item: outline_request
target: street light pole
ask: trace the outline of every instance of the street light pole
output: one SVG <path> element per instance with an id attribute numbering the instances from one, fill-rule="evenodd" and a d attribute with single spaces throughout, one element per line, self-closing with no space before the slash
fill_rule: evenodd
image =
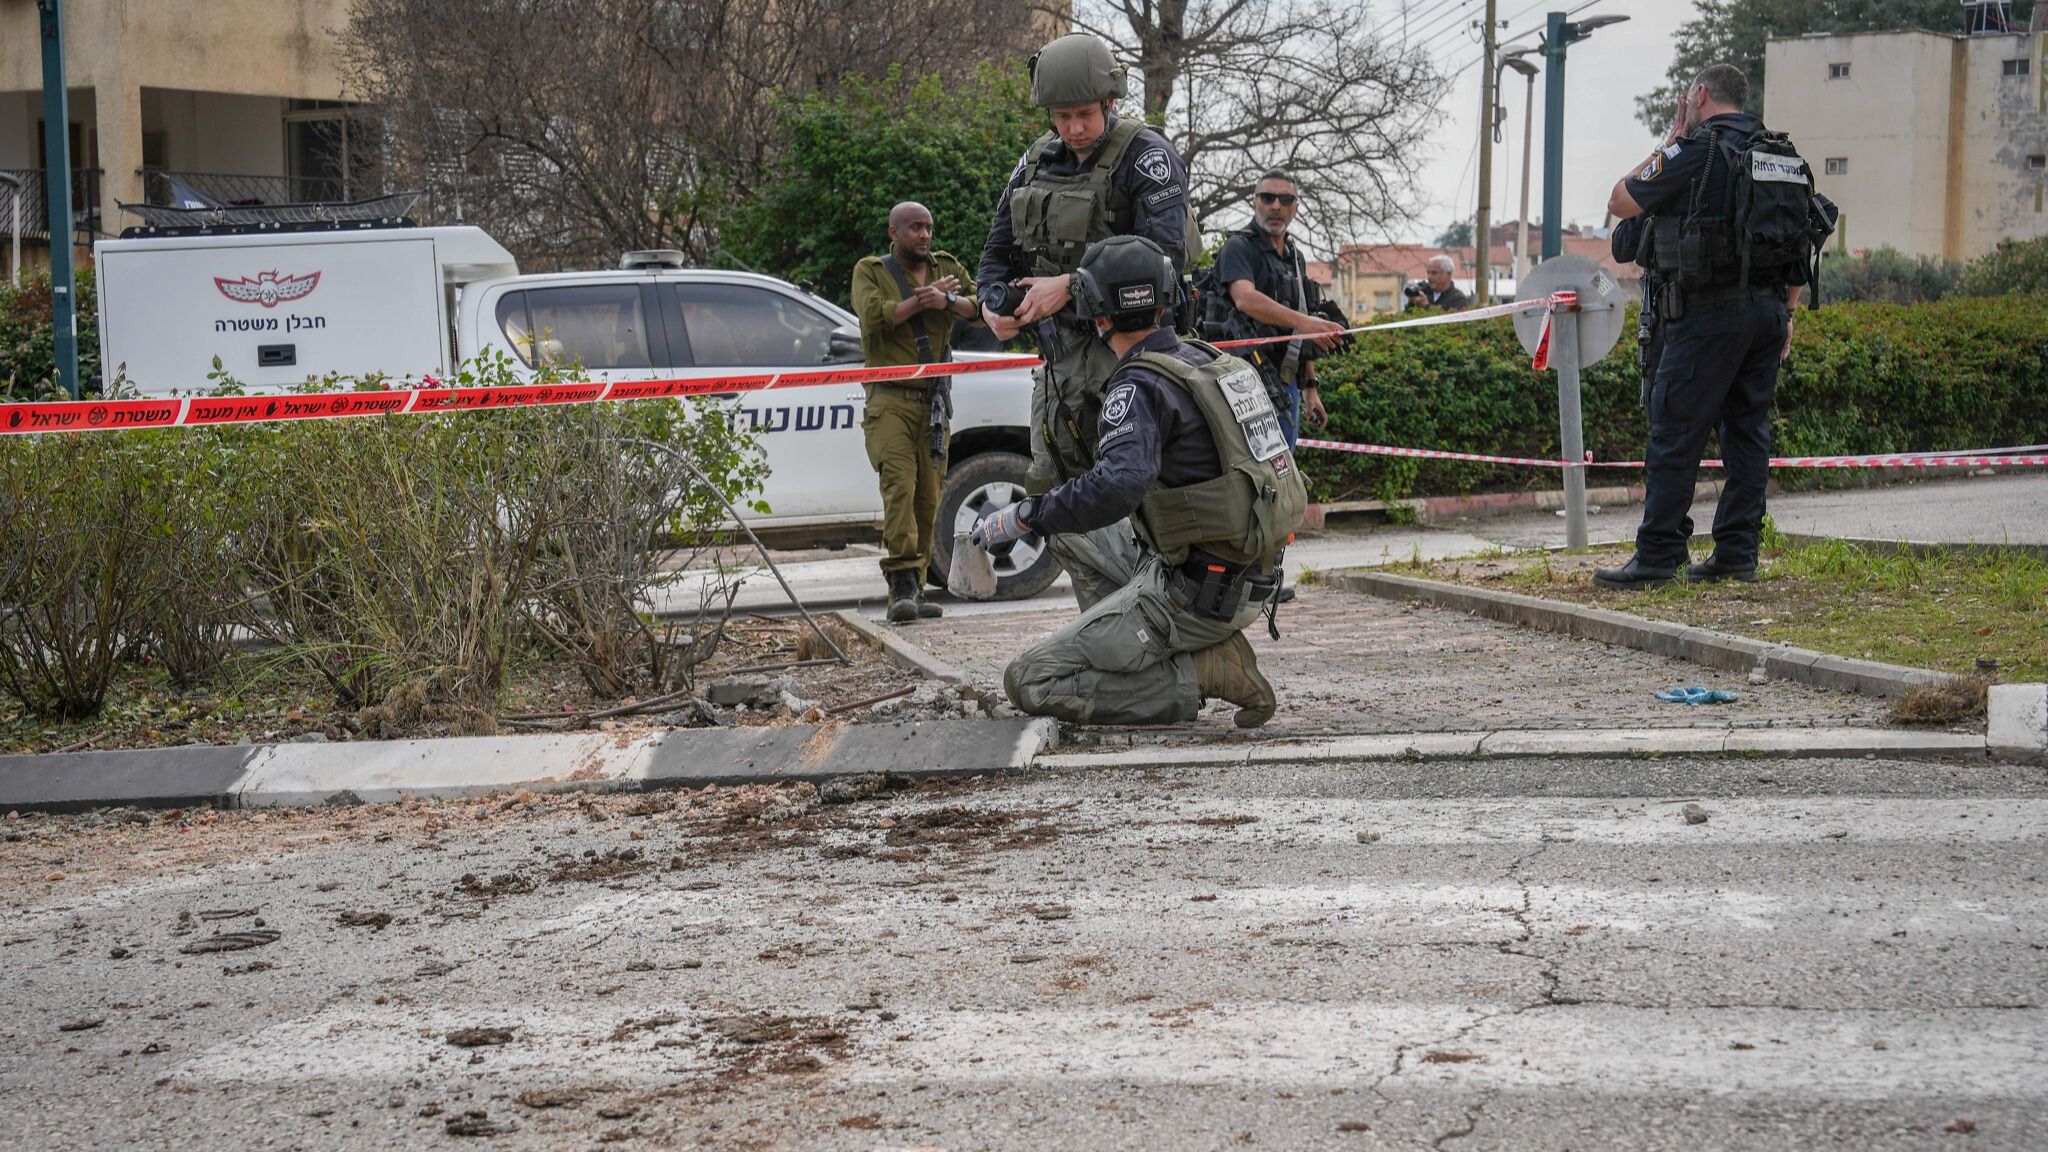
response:
<path id="1" fill-rule="evenodd" d="M 1568 12 L 1549 12 L 1547 16 L 1546 32 L 1541 50 L 1546 62 L 1546 135 L 1543 244 L 1543 256 L 1547 261 L 1561 253 L 1562 225 L 1563 132 L 1566 51 L 1571 43 L 1584 39 L 1595 29 L 1629 20 L 1625 15 L 1595 16 L 1579 22 L 1567 22 Z"/>
<path id="2" fill-rule="evenodd" d="M 1520 200 L 1515 253 L 1514 278 L 1518 287 L 1532 265 L 1528 254 L 1531 175 L 1533 164 L 1533 86 L 1537 68 L 1526 60 L 1524 52 L 1512 55 L 1501 62 L 1503 66 L 1512 68 L 1525 78 L 1525 126 Z"/>
<path id="3" fill-rule="evenodd" d="M 1561 252 L 1561 216 L 1562 212 L 1564 67 L 1566 54 L 1566 12 L 1556 11 L 1547 14 L 1546 34 L 1543 45 L 1546 85 L 1546 149 L 1544 161 L 1544 220 L 1542 238 L 1544 260 L 1552 259 Z"/>
<path id="4" fill-rule="evenodd" d="M 71 227 L 71 163 L 61 0 L 38 0 L 42 46 L 47 217 L 51 270 L 53 351 L 57 385 L 76 401 L 82 392 L 78 376 L 75 289 Z"/>
<path id="5" fill-rule="evenodd" d="M 1473 303 L 1481 308 L 1489 304 L 1492 156 L 1492 133 L 1495 122 L 1497 77 L 1494 63 L 1496 35 L 1497 0 L 1487 0 L 1484 12 L 1478 190 L 1475 236 L 1475 278 Z"/>

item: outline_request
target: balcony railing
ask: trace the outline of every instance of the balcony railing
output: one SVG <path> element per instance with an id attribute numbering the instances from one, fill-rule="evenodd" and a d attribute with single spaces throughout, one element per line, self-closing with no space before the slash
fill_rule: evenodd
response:
<path id="1" fill-rule="evenodd" d="M 0 169 L 0 173 L 19 178 L 22 182 L 19 190 L 20 220 L 15 219 L 15 188 L 6 181 L 0 181 L 0 236 L 12 237 L 17 232 L 25 240 L 50 241 L 50 230 L 45 169 Z M 73 169 L 72 174 L 72 225 L 75 245 L 89 245 L 96 235 L 102 235 L 99 204 L 102 169 Z"/>
<path id="2" fill-rule="evenodd" d="M 340 178 L 314 178 L 279 175 L 234 174 L 181 171 L 143 171 L 145 201 L 153 205 L 174 207 L 191 200 L 194 193 L 203 201 L 208 200 L 219 206 L 239 207 L 336 202 L 378 193 L 378 188 L 348 188 Z"/>

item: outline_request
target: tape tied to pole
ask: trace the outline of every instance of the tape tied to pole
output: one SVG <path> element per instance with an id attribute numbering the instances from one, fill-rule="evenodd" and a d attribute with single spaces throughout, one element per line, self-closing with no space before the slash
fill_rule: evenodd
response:
<path id="1" fill-rule="evenodd" d="M 1550 352 L 1554 316 L 1559 310 L 1574 311 L 1578 305 L 1578 293 L 1573 290 L 1561 290 L 1551 294 L 1543 303 L 1544 311 L 1538 344 L 1532 359 L 1532 369 L 1541 372 L 1549 369 Z"/>

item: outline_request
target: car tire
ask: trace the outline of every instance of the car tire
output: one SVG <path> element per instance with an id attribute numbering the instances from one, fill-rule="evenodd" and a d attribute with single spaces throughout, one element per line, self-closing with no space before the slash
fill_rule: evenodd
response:
<path id="1" fill-rule="evenodd" d="M 994 451 L 981 453 L 957 463 L 949 471 L 942 490 L 933 543 L 932 583 L 943 587 L 949 575 L 955 534 L 967 531 L 986 507 L 1006 505 L 1024 497 L 1029 458 L 1018 453 Z M 1040 593 L 1057 578 L 1062 568 L 1040 536 L 1032 535 L 1007 547 L 994 557 L 997 582 L 996 600 L 1027 599 Z"/>

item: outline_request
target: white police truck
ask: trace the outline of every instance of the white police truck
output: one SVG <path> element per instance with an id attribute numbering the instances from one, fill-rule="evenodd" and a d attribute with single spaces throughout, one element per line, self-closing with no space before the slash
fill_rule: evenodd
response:
<path id="1" fill-rule="evenodd" d="M 616 270 L 520 275 L 509 252 L 475 227 L 414 227 L 387 220 L 368 224 L 211 224 L 138 228 L 96 244 L 102 363 L 146 396 L 204 391 L 216 356 L 226 374 L 255 390 L 282 389 L 325 374 L 384 374 L 397 381 L 439 375 L 482 352 L 495 349 L 528 374 L 548 364 L 578 364 L 590 378 L 603 381 L 747 375 L 861 361 L 858 322 L 851 313 L 788 282 L 751 273 L 685 268 L 673 253 L 630 253 Z M 865 397 L 859 385 L 830 385 L 721 394 L 758 433 L 770 471 L 762 497 L 772 511 L 749 522 L 766 540 L 793 545 L 831 546 L 874 537 L 881 519 L 879 490 L 860 431 Z M 950 465 L 941 503 L 935 570 L 943 579 L 955 532 L 965 532 L 985 507 L 1021 500 L 1028 457 L 1029 372 L 1018 368 L 958 377 Z M 999 598 L 1029 597 L 1056 578 L 1058 564 L 1034 537 L 997 560 Z"/>

